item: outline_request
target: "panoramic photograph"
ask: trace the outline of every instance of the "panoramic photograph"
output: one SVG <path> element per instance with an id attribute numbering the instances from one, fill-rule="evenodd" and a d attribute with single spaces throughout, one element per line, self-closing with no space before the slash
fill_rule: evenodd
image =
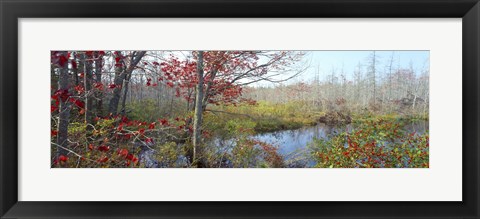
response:
<path id="1" fill-rule="evenodd" d="M 429 95 L 430 51 L 387 50 L 337 51 L 243 51 L 237 50 L 183 51 L 51 51 L 51 98 L 51 168 L 429 168 Z"/>

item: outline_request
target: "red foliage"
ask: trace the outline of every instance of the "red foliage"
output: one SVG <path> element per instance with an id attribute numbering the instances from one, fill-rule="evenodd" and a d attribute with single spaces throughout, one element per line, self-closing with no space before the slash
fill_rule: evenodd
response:
<path id="1" fill-rule="evenodd" d="M 69 101 L 75 104 L 78 108 L 83 109 L 84 109 L 85 105 L 86 104 L 82 101 L 78 99 L 72 98 L 70 98 Z"/>
<path id="2" fill-rule="evenodd" d="M 160 125 L 167 126 L 169 124 L 167 119 L 161 119 L 158 121 L 162 124 Z"/>
<path id="3" fill-rule="evenodd" d="M 293 56 L 290 52 L 276 52 L 264 53 L 257 51 L 208 51 L 204 53 L 204 82 L 205 92 L 208 98 L 208 103 L 215 104 L 236 104 L 245 100 L 249 104 L 254 104 L 252 100 L 239 98 L 242 94 L 242 79 L 258 79 L 263 77 L 271 70 L 277 70 L 282 69 L 292 63 L 297 57 Z M 159 75 L 158 81 L 166 80 L 166 85 L 171 88 L 176 87 L 176 96 L 182 96 L 188 101 L 193 101 L 193 97 L 190 92 L 195 89 L 198 83 L 197 72 L 197 53 L 192 52 L 194 59 L 181 59 L 172 55 L 165 61 L 160 64 L 163 75 Z M 260 62 L 260 57 L 266 59 Z"/>
<path id="4" fill-rule="evenodd" d="M 138 158 L 132 154 L 128 154 L 126 157 L 126 159 L 131 161 L 135 163 L 139 162 L 138 161 Z"/>
<path id="5" fill-rule="evenodd" d="M 127 149 L 121 149 L 118 151 L 118 155 L 122 156 L 120 157 L 125 157 L 126 158 L 129 153 Z"/>
<path id="6" fill-rule="evenodd" d="M 68 157 L 63 155 L 60 155 L 58 158 L 59 161 L 63 162 L 67 162 L 68 161 Z"/>
<path id="7" fill-rule="evenodd" d="M 67 100 L 71 95 L 67 89 L 61 90 L 60 89 L 56 91 L 55 92 L 52 96 L 51 98 L 55 100 L 57 105 L 58 105 L 58 101 L 61 100 L 62 102 L 66 102 Z"/>
<path id="8" fill-rule="evenodd" d="M 118 67 L 119 67 L 123 66 L 122 59 L 121 55 L 120 54 L 116 54 L 118 55 L 115 57 L 115 66 Z"/>
<path id="9" fill-rule="evenodd" d="M 83 85 L 78 85 L 74 87 L 74 88 L 80 96 L 82 94 L 85 92 L 85 87 L 84 89 Z"/>
<path id="10" fill-rule="evenodd" d="M 74 60 L 72 60 L 71 63 L 73 69 L 77 69 L 77 62 Z"/>
<path id="11" fill-rule="evenodd" d="M 105 152 L 109 151 L 110 147 L 108 146 L 101 145 L 103 146 L 99 146 L 98 149 L 100 151 Z"/>
<path id="12" fill-rule="evenodd" d="M 99 157 L 98 162 L 103 163 L 107 162 L 109 159 L 107 156 L 104 156 L 100 158 Z"/>
<path id="13" fill-rule="evenodd" d="M 149 144 L 155 143 L 153 142 L 155 141 L 151 138 L 146 138 L 145 142 Z"/>
<path id="14" fill-rule="evenodd" d="M 95 51 L 86 51 L 85 53 L 87 57 L 92 57 L 94 52 Z"/>
<path id="15" fill-rule="evenodd" d="M 94 88 L 98 89 L 99 90 L 103 90 L 103 84 L 100 82 L 97 82 L 93 83 Z"/>
<path id="16" fill-rule="evenodd" d="M 58 107 L 53 105 L 51 105 L 51 111 L 52 113 L 56 111 L 57 109 L 58 111 Z"/>

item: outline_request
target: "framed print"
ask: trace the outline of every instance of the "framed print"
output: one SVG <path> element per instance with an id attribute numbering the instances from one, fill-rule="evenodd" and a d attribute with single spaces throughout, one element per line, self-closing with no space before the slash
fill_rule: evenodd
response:
<path id="1" fill-rule="evenodd" d="M 379 217 L 394 218 L 479 218 L 478 169 L 478 117 L 479 1 L 418 0 L 414 1 L 260 1 L 256 2 L 216 1 L 57 1 L 33 1 L 2 1 L 1 75 L 1 215 L 6 218 L 55 217 L 141 218 L 194 217 L 274 217 L 351 218 Z"/>

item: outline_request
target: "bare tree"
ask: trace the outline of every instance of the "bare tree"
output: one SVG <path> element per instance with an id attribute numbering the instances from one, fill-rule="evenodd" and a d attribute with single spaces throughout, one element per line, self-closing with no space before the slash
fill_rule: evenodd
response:
<path id="1" fill-rule="evenodd" d="M 102 82 L 102 71 L 103 59 L 100 55 L 98 51 L 96 51 L 94 52 L 95 60 L 95 74 L 96 78 L 95 80 L 97 84 L 101 84 Z M 101 91 L 97 91 L 95 95 L 96 103 L 96 110 L 98 115 L 102 115 L 103 113 L 103 92 Z"/>
<path id="2" fill-rule="evenodd" d="M 109 113 L 116 116 L 117 112 L 119 103 L 122 89 L 126 80 L 127 80 L 129 76 L 140 61 L 144 55 L 145 55 L 146 51 L 133 52 L 132 55 L 131 60 L 127 68 L 124 67 L 126 64 L 123 56 L 119 50 L 115 54 L 116 63 L 115 68 L 115 74 L 113 95 L 110 101 L 109 106 Z M 128 86 L 128 82 L 127 83 Z"/>
<path id="3" fill-rule="evenodd" d="M 202 105 L 204 105 L 204 89 L 203 87 L 204 83 L 203 60 L 203 51 L 199 51 L 198 54 L 197 68 L 197 72 L 198 82 L 196 86 L 195 109 L 194 121 L 193 132 L 193 160 L 195 163 L 200 156 L 201 152 L 200 153 L 201 135 L 201 129 L 203 109 Z"/>
<path id="4" fill-rule="evenodd" d="M 68 98 L 59 98 L 59 106 L 58 127 L 57 144 L 62 147 L 57 147 L 57 160 L 60 155 L 67 155 L 69 152 L 65 149 L 68 148 L 68 131 L 70 111 L 69 110 Z M 58 90 L 60 92 L 64 92 L 68 93 L 69 85 L 68 62 L 58 62 L 60 66 L 58 69 L 59 73 Z M 68 52 L 64 51 L 58 53 L 59 56 L 68 57 Z"/>
<path id="5" fill-rule="evenodd" d="M 86 54 L 82 54 L 82 56 L 84 60 L 84 77 L 85 99 L 85 124 L 87 124 L 87 134 L 91 127 L 91 126 L 88 125 L 93 123 L 93 101 L 92 88 L 93 68 L 92 63 L 93 65 L 92 57 L 87 56 Z"/>

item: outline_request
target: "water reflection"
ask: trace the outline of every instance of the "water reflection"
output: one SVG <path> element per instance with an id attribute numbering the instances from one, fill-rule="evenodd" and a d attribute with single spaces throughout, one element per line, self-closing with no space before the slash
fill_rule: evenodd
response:
<path id="1" fill-rule="evenodd" d="M 307 158 L 309 156 L 303 156 L 307 151 L 307 146 L 314 138 L 325 139 L 329 139 L 330 137 L 342 132 L 350 132 L 355 128 L 354 125 L 333 126 L 320 123 L 315 126 L 305 127 L 294 130 L 287 130 L 261 134 L 256 135 L 251 138 L 278 146 L 278 152 L 285 157 L 286 163 L 292 163 L 292 160 L 303 159 Z M 414 132 L 421 134 L 428 130 L 429 125 L 428 121 L 416 121 L 405 125 L 404 128 L 407 132 Z M 303 160 L 302 162 L 306 164 L 306 166 L 312 166 L 315 164 L 310 160 Z"/>

